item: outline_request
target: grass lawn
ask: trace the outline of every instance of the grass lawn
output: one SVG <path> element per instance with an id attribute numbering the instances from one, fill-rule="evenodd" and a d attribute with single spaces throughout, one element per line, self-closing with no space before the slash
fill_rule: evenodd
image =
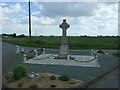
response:
<path id="1" fill-rule="evenodd" d="M 72 36 L 68 36 L 67 38 L 68 44 L 70 49 L 118 49 L 118 37 L 82 37 Z M 7 42 L 19 45 L 26 46 L 38 47 L 43 48 L 43 47 L 46 48 L 59 48 L 59 47 L 61 43 L 61 37 L 59 36 L 44 36 L 40 37 L 32 37 L 30 40 L 29 37 L 25 37 L 19 38 L 21 37 L 9 38 L 3 38 L 2 40 L 5 42 Z"/>

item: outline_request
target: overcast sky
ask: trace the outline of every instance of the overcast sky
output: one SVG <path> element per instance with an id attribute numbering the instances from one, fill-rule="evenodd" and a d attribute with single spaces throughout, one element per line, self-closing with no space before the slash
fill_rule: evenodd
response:
<path id="1" fill-rule="evenodd" d="M 32 2 L 31 4 L 31 8 L 32 26 L 32 35 L 54 35 L 59 36 L 63 33 L 60 31 L 62 31 L 59 27 L 59 26 L 62 22 L 63 19 L 66 19 L 68 24 L 70 24 L 70 28 L 67 31 L 67 35 L 73 36 L 88 35 L 94 36 L 101 35 L 118 35 L 118 3 L 106 2 L 75 2 Z M 0 23 L 2 23 L 2 28 L 0 25 L 0 29 L 2 29 L 2 33 L 10 33 L 23 34 L 28 35 L 28 3 L 26 2 L 3 2 L 1 3 L 0 4 L 0 12 L 1 10 L 0 17 Z"/>

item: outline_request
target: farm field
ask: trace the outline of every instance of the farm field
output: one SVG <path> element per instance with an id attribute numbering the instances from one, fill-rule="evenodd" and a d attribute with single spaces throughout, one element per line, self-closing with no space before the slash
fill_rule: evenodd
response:
<path id="1" fill-rule="evenodd" d="M 70 49 L 118 49 L 118 37 L 86 37 L 72 36 L 68 36 L 67 38 L 68 44 Z M 61 37 L 59 36 L 44 36 L 40 37 L 30 37 L 32 38 L 24 37 L 16 37 L 12 38 L 14 37 L 8 38 L 2 38 L 2 41 L 7 42 L 18 45 L 25 46 L 37 47 L 41 48 L 45 47 L 43 48 L 49 48 L 58 49 L 61 43 Z"/>

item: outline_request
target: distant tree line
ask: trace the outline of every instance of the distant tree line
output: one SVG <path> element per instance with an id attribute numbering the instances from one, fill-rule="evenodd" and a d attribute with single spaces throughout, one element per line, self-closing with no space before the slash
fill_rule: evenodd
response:
<path id="1" fill-rule="evenodd" d="M 120 37 L 120 36 L 107 36 L 109 35 L 105 36 L 100 35 L 94 36 L 80 35 L 82 36 L 67 36 L 70 37 L 89 37 L 87 38 L 92 37 L 90 38 L 94 37 L 98 37 L 103 38 L 101 37 L 105 38 L 116 37 L 114 38 L 119 37 Z M 16 33 L 10 34 L 4 34 L 6 33 L 0 35 L 0 36 L 5 37 L 28 37 L 28 36 L 23 34 L 19 35 L 16 35 Z M 55 35 L 47 36 L 40 35 L 36 37 L 62 37 L 60 36 L 53 36 Z M 33 36 L 31 37 L 35 37 L 37 36 Z"/>
<path id="2" fill-rule="evenodd" d="M 6 33 L 0 35 L 3 37 L 28 37 L 26 35 L 22 34 L 17 36 L 16 33 L 10 34 L 4 34 Z"/>

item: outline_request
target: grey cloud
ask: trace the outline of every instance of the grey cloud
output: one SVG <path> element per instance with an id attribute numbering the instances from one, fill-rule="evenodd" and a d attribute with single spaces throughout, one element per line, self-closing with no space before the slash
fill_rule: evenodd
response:
<path id="1" fill-rule="evenodd" d="M 106 5 L 110 5 L 117 4 L 119 2 L 101 2 Z"/>
<path id="2" fill-rule="evenodd" d="M 76 17 L 83 16 L 93 16 L 95 13 L 94 12 L 97 8 L 98 10 L 97 3 L 88 3 L 78 2 L 80 3 L 76 2 L 78 3 L 70 2 L 72 3 L 68 2 L 43 2 L 45 3 L 41 2 L 43 3 L 38 2 L 37 6 L 38 6 L 39 9 L 39 5 L 43 5 L 44 8 L 43 8 L 41 12 L 42 12 L 42 14 L 49 17 L 64 16 Z"/>

